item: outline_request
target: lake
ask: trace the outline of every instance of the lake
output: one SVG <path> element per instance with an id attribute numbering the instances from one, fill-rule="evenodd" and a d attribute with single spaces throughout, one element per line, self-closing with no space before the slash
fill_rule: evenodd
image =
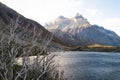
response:
<path id="1" fill-rule="evenodd" d="M 82 52 L 74 51 L 72 52 L 59 52 L 58 56 L 56 57 L 56 61 L 59 65 L 59 69 L 64 71 L 64 76 L 69 80 L 120 80 L 120 53 L 116 53 L 112 52 L 109 53 L 105 52 Z"/>

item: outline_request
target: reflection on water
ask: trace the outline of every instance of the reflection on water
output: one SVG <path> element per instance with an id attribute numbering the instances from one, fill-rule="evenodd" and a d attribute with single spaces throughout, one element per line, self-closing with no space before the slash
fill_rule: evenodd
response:
<path id="1" fill-rule="evenodd" d="M 59 52 L 58 56 L 56 58 L 56 62 L 60 64 L 60 67 L 58 67 L 62 70 L 64 70 L 65 77 L 69 78 L 67 79 L 70 80 L 120 80 L 120 53 L 113 53 L 97 52 Z"/>

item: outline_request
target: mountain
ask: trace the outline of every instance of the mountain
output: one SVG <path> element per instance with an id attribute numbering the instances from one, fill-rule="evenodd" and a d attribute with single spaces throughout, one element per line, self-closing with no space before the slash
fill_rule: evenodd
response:
<path id="1" fill-rule="evenodd" d="M 36 33 L 39 39 L 38 42 L 41 42 L 41 40 L 44 41 L 47 39 L 50 39 L 51 35 L 52 37 L 52 41 L 50 42 L 49 47 L 50 51 L 51 49 L 53 50 L 60 48 L 62 47 L 60 46 L 64 46 L 64 42 L 63 44 L 59 39 L 54 36 L 53 37 L 52 34 L 52 33 L 45 29 L 42 25 L 35 21 L 27 18 L 20 14 L 14 10 L 5 5 L 0 2 L 0 39 L 2 35 L 7 36 L 11 35 L 10 34 L 10 30 L 12 27 L 10 26 L 14 26 L 16 23 L 19 28 L 17 29 L 19 30 L 16 30 L 18 34 L 15 35 L 18 37 L 19 37 L 19 41 L 21 40 L 22 42 L 32 40 L 32 37 L 30 36 L 33 36 L 34 32 Z"/>
<path id="2" fill-rule="evenodd" d="M 78 13 L 77 14 L 75 17 L 71 18 L 67 18 L 63 16 L 59 16 L 55 21 L 56 22 L 50 23 L 45 25 L 46 29 L 47 29 L 51 32 L 54 33 L 55 36 L 67 44 L 75 46 L 84 46 L 98 44 L 102 45 L 115 46 L 120 46 L 120 37 L 114 32 L 106 29 L 100 26 L 96 25 L 91 25 L 88 21 L 88 20 L 83 17 L 83 16 Z"/>

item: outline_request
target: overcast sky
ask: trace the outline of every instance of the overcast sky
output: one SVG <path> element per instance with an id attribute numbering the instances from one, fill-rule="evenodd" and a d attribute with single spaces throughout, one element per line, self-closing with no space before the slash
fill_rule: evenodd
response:
<path id="1" fill-rule="evenodd" d="M 7 5 L 15 10 L 26 17 L 34 20 L 38 22 L 43 25 L 46 23 L 48 23 L 55 20 L 57 17 L 62 15 L 69 18 L 74 17 L 78 12 L 84 16 L 84 17 L 88 19 L 88 21 L 92 24 L 97 24 L 104 27 L 105 28 L 115 31 L 116 33 L 120 35 L 120 0 L 0 0 L 3 3 Z"/>

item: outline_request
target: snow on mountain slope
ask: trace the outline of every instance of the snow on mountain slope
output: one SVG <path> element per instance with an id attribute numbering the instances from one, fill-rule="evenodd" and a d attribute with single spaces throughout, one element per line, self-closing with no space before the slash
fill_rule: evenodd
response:
<path id="1" fill-rule="evenodd" d="M 91 25 L 82 15 L 78 14 L 74 17 L 69 19 L 70 18 L 65 18 L 64 16 L 60 16 L 56 19 L 54 23 L 46 24 L 45 27 L 50 31 L 54 33 L 54 35 L 66 43 L 72 45 L 78 46 L 85 45 L 83 46 L 95 44 L 107 45 L 116 46 L 120 46 L 120 38 L 115 32 L 105 29 L 104 28 L 97 25 Z"/>

